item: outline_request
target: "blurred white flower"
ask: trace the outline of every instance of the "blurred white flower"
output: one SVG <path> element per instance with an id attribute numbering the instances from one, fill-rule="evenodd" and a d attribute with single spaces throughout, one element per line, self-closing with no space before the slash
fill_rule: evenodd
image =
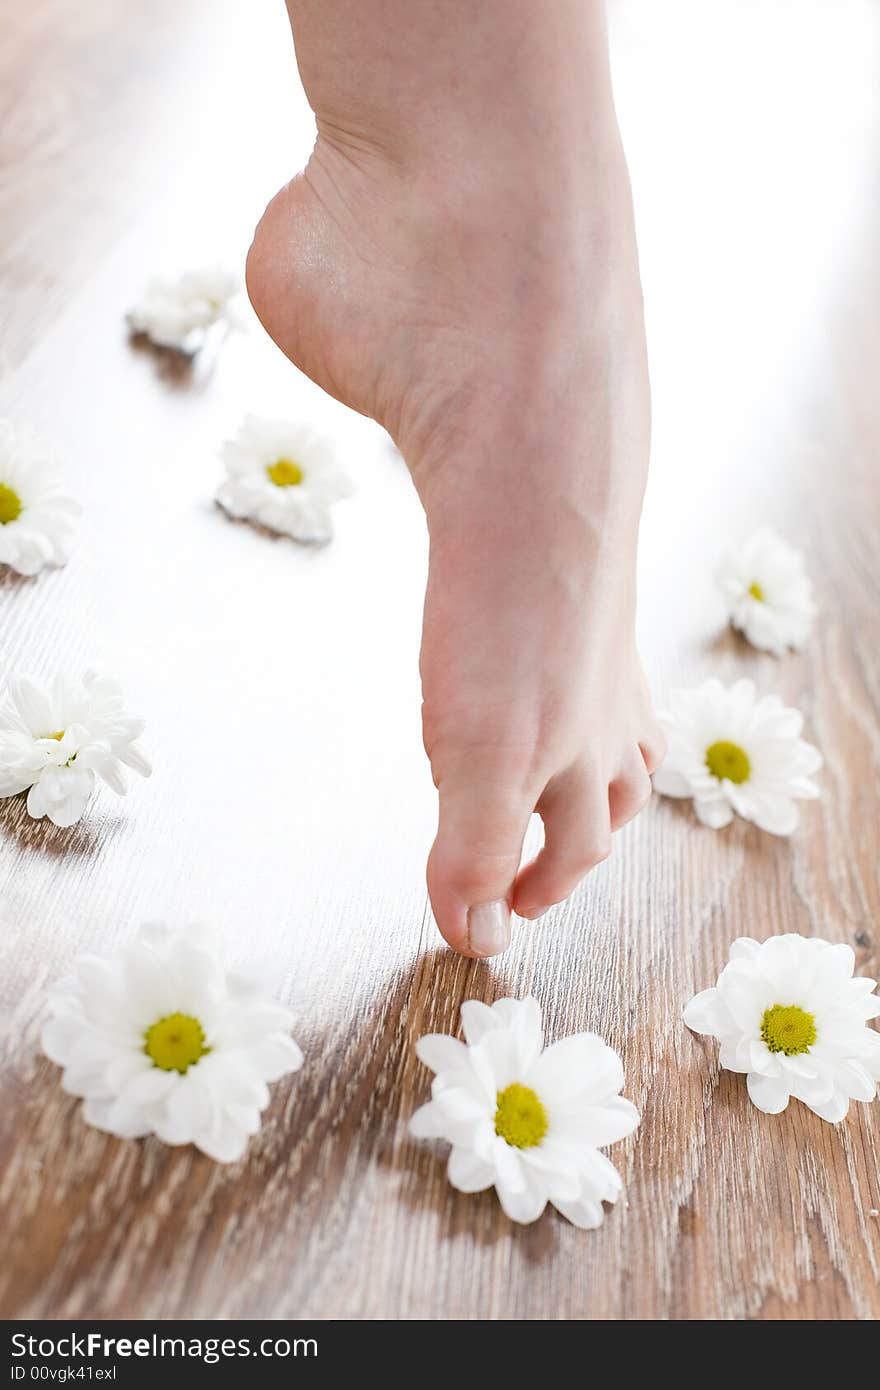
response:
<path id="1" fill-rule="evenodd" d="M 233 1162 L 244 1153 L 249 1138 L 260 1128 L 260 1113 L 270 1101 L 267 1084 L 302 1066 L 302 1053 L 290 1035 L 293 1015 L 251 979 L 223 971 L 208 949 L 190 933 L 150 925 L 113 959 L 82 955 L 74 962 L 72 974 L 50 990 L 51 1017 L 43 1029 L 42 1042 L 45 1053 L 64 1070 L 63 1089 L 84 1099 L 83 1114 L 88 1124 L 127 1139 L 152 1133 L 171 1145 L 192 1143 L 218 1162 Z"/>
<path id="2" fill-rule="evenodd" d="M 202 348 L 209 331 L 220 323 L 229 328 L 238 322 L 232 306 L 241 289 L 240 278 L 221 267 L 186 272 L 175 279 L 154 279 L 147 286 L 141 299 L 128 313 L 127 321 L 133 333 L 143 333 L 156 345 L 190 355 Z"/>
<path id="3" fill-rule="evenodd" d="M 722 971 L 715 986 L 696 995 L 684 1010 L 684 1021 L 693 1030 L 719 1039 L 721 1067 L 747 1075 L 748 1095 L 760 1110 L 775 1114 L 785 1109 L 791 1097 L 799 1099 L 823 1119 L 836 1123 L 846 1116 L 851 1098 L 867 1103 L 874 1098 L 880 1074 L 880 1034 L 866 1026 L 868 1020 L 880 1016 L 880 1000 L 874 992 L 875 980 L 853 976 L 854 954 L 849 946 L 789 933 L 760 942 L 742 937 L 732 943 L 729 962 Z"/>
<path id="4" fill-rule="evenodd" d="M 35 435 L 14 426 L 9 419 L 0 419 L 0 565 L 7 565 L 21 574 L 33 576 L 46 566 L 62 566 L 68 560 L 80 511 L 79 505 L 62 487 L 46 447 Z"/>
<path id="5" fill-rule="evenodd" d="M 96 774 L 120 795 L 126 792 L 123 764 L 148 777 L 152 768 L 134 742 L 144 729 L 144 721 L 126 712 L 120 685 L 116 681 L 89 672 L 81 682 L 59 676 L 49 685 L 23 674 L 8 677 L 6 698 L 0 706 L 0 797 L 12 796 L 30 788 L 26 809 L 33 818 L 47 817 L 57 826 L 67 828 L 80 819 L 93 790 Z"/>
<path id="6" fill-rule="evenodd" d="M 805 570 L 802 555 L 771 530 L 764 529 L 751 536 L 738 550 L 727 553 L 718 569 L 717 580 L 728 606 L 730 621 L 757 648 L 781 655 L 789 648 L 800 649 L 807 640 L 815 612 L 810 582 Z"/>
<path id="7" fill-rule="evenodd" d="M 350 482 L 337 463 L 331 446 L 308 426 L 300 423 L 262 419 L 247 415 L 236 438 L 223 445 L 222 457 L 228 473 L 217 494 L 218 503 L 233 517 L 252 519 L 272 530 L 301 542 L 324 543 L 332 538 L 331 504 L 351 494 Z"/>
<path id="8" fill-rule="evenodd" d="M 695 813 L 704 824 L 716 829 L 730 824 L 734 812 L 773 834 L 788 835 L 798 826 L 799 814 L 795 799 L 817 797 L 820 793 L 811 778 L 823 762 L 817 749 L 800 738 L 804 718 L 774 695 L 757 699 L 753 681 L 741 680 L 728 688 L 712 678 L 696 689 L 674 691 L 668 712 L 659 714 L 668 738 L 668 756 L 653 778 L 655 789 L 668 796 L 693 798 Z"/>
<path id="9" fill-rule="evenodd" d="M 634 1105 L 619 1095 L 624 1079 L 621 1058 L 595 1034 L 574 1034 L 544 1049 L 541 1009 L 535 999 L 501 999 L 491 1006 L 468 1000 L 460 1008 L 466 1043 L 446 1035 L 422 1036 L 416 1050 L 421 1060 L 435 1072 L 431 1101 L 413 1114 L 409 1128 L 416 1137 L 445 1139 L 453 1145 L 448 1164 L 449 1182 L 463 1192 L 477 1192 L 494 1185 L 504 1211 L 513 1221 L 532 1222 L 541 1215 L 548 1200 L 577 1227 L 594 1228 L 603 1222 L 603 1202 L 615 1203 L 623 1186 L 617 1170 L 598 1149 L 631 1134 L 640 1120 Z"/>

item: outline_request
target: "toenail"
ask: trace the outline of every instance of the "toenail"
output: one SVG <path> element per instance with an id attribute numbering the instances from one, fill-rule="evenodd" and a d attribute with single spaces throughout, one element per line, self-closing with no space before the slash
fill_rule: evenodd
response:
<path id="1" fill-rule="evenodd" d="M 510 911 L 507 901 L 500 900 L 472 906 L 468 912 L 468 937 L 470 949 L 476 954 L 485 957 L 493 956 L 504 951 L 510 943 Z"/>
<path id="2" fill-rule="evenodd" d="M 537 921 L 547 913 L 551 908 L 547 907 L 531 909 L 525 912 L 520 912 L 520 915 L 532 922 Z"/>

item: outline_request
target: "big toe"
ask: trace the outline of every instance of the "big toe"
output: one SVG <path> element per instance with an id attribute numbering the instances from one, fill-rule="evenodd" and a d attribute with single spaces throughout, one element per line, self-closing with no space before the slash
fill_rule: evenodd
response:
<path id="1" fill-rule="evenodd" d="M 510 902 L 532 806 L 528 797 L 517 790 L 473 780 L 441 785 L 438 832 L 428 861 L 428 886 L 434 915 L 442 935 L 453 949 L 472 957 L 487 958 L 506 950 L 511 936 Z"/>

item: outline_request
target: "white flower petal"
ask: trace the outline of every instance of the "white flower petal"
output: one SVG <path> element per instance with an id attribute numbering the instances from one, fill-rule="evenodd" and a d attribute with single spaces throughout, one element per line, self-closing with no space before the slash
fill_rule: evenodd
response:
<path id="1" fill-rule="evenodd" d="M 553 1204 L 560 1213 L 565 1218 L 578 1228 L 588 1230 L 597 1228 L 603 1224 L 604 1212 L 601 1202 L 585 1197 L 573 1200 L 564 1200 L 554 1199 Z"/>
<path id="2" fill-rule="evenodd" d="M 42 745 L 36 743 L 31 736 L 12 729 L 0 730 L 0 797 L 7 797 L 16 795 L 33 785 L 47 765 L 47 755 Z"/>
<path id="3" fill-rule="evenodd" d="M 683 1014 L 684 1021 L 689 1028 L 698 1033 L 718 1036 L 719 998 L 717 988 L 710 988 L 699 993 L 692 998 L 685 1007 Z"/>
<path id="4" fill-rule="evenodd" d="M 23 674 L 12 674 L 8 680 L 9 694 L 24 724 L 33 736 L 37 738 L 49 736 L 55 732 L 55 720 L 49 691 L 40 683 L 30 676 Z"/>
<path id="5" fill-rule="evenodd" d="M 266 1082 L 301 1066 L 302 1052 L 286 1032 L 291 1013 L 256 992 L 228 986 L 226 976 L 189 931 L 171 933 L 150 927 L 113 962 L 86 956 L 75 962 L 73 973 L 49 992 L 51 1015 L 42 1033 L 46 1053 L 64 1067 L 63 1086 L 86 1099 L 85 1119 L 124 1138 L 153 1133 L 170 1144 L 194 1143 L 220 1162 L 232 1161 L 243 1153 L 248 1136 L 259 1128 L 260 1112 L 270 1100 Z M 170 1060 L 155 1048 L 182 1045 L 189 1047 L 195 1042 L 195 1054 L 171 1054 Z M 150 1031 L 164 1019 L 172 1022 L 164 1036 Z M 176 1021 L 179 1014 L 199 1025 L 201 1033 Z M 192 1001 L 201 999 L 207 1012 L 191 1014 Z"/>
<path id="6" fill-rule="evenodd" d="M 738 1039 L 734 1037 L 725 1037 L 720 1040 L 719 1061 L 722 1068 L 730 1071 L 744 1074 L 748 1072 L 750 1068 L 751 1040 Z"/>
<path id="7" fill-rule="evenodd" d="M 41 1047 L 48 1058 L 60 1066 L 66 1066 L 73 1058 L 75 1049 L 82 1032 L 82 1025 L 80 1019 L 60 1015 L 50 1019 L 44 1024 L 41 1034 Z"/>
<path id="8" fill-rule="evenodd" d="M 521 1161 L 528 1175 L 529 1182 L 539 1182 L 548 1199 L 555 1202 L 558 1197 L 564 1200 L 576 1198 L 581 1193 L 582 1181 L 578 1160 L 578 1148 L 569 1140 L 555 1139 L 551 1136 L 545 1138 L 540 1144 L 523 1150 Z"/>
<path id="9" fill-rule="evenodd" d="M 230 1116 L 221 1112 L 217 1119 L 208 1130 L 194 1133 L 192 1142 L 209 1157 L 220 1163 L 232 1163 L 238 1161 L 245 1153 L 250 1135 L 248 1128 L 238 1123 Z"/>
<path id="10" fill-rule="evenodd" d="M 124 764 L 144 777 L 150 777 L 152 773 L 152 765 L 137 746 L 133 743 L 119 745 L 116 750 L 116 757 Z"/>
<path id="11" fill-rule="evenodd" d="M 866 1018 L 874 1013 L 874 981 L 852 976 L 855 960 L 851 947 L 791 933 L 770 937 L 760 944 L 745 937 L 733 943 L 730 961 L 721 974 L 714 990 L 704 991 L 685 1009 L 686 1020 L 721 1039 L 720 1064 L 730 1071 L 748 1071 L 748 1091 L 755 1105 L 771 1114 L 784 1109 L 790 1097 L 801 1101 L 823 1118 L 836 1122 L 844 1116 L 851 1098 L 868 1104 L 874 1098 L 880 1073 L 880 1036 L 866 1026 Z M 791 1027 L 791 1019 L 767 1013 L 776 1007 L 800 1010 L 811 1017 L 814 1036 L 804 1042 L 801 1051 L 786 1050 L 790 1042 L 799 1043 L 796 1032 L 773 1036 L 773 1027 Z"/>
<path id="12" fill-rule="evenodd" d="M 685 798 L 692 795 L 691 784 L 681 771 L 676 770 L 674 766 L 663 765 L 656 770 L 653 775 L 653 785 L 655 790 L 661 794 L 675 798 Z"/>
<path id="13" fill-rule="evenodd" d="M 324 544 L 333 536 L 331 505 L 351 492 L 349 481 L 336 462 L 332 448 L 309 427 L 292 421 L 266 421 L 247 415 L 236 438 L 227 442 L 221 454 L 228 474 L 216 492 L 216 500 L 235 519 L 247 518 L 300 542 Z M 279 465 L 288 468 L 279 476 Z"/>
<path id="14" fill-rule="evenodd" d="M 102 1069 L 102 1084 L 111 1095 L 120 1093 L 131 1078 L 140 1072 L 151 1070 L 152 1062 L 141 1049 L 130 1053 L 122 1051 L 107 1061 Z"/>
<path id="15" fill-rule="evenodd" d="M 48 767 L 31 786 L 27 800 L 28 814 L 35 819 L 46 817 L 59 828 L 68 828 L 81 819 L 94 786 L 93 774 L 89 771 L 80 771 L 66 767 L 60 768 Z"/>
<path id="16" fill-rule="evenodd" d="M 111 1117 L 115 1102 L 111 1100 L 90 1099 L 85 1100 L 82 1107 L 82 1116 L 86 1123 L 97 1129 L 113 1133 L 118 1137 L 131 1139 L 143 1137 L 150 1132 L 150 1125 L 139 1115 L 131 1112 L 123 1122 L 114 1123 Z"/>
<path id="17" fill-rule="evenodd" d="M 790 1078 L 796 1078 L 810 1080 L 818 1079 L 819 1073 L 818 1064 L 812 1059 L 809 1053 L 786 1056 L 782 1059 L 781 1065 Z"/>
<path id="18" fill-rule="evenodd" d="M 472 1046 L 480 1042 L 486 1033 L 503 1027 L 503 1022 L 499 1014 L 495 1013 L 488 1005 L 476 1000 L 468 1000 L 463 1003 L 460 1011 L 463 1030 L 467 1044 Z"/>
<path id="19" fill-rule="evenodd" d="M 120 764 L 114 757 L 109 747 L 93 743 L 77 754 L 77 766 L 93 771 L 118 795 L 125 795 L 128 787 Z"/>
<path id="20" fill-rule="evenodd" d="M 215 1117 L 216 1108 L 211 1090 L 199 1079 L 199 1067 L 194 1067 L 181 1077 L 175 1088 L 170 1088 L 165 1101 L 165 1118 L 182 1134 L 187 1134 L 187 1139 L 180 1142 L 189 1142 L 189 1136 L 206 1128 L 210 1128 Z"/>
<path id="21" fill-rule="evenodd" d="M 512 1189 L 500 1180 L 496 1182 L 496 1188 L 501 1205 L 508 1218 L 520 1224 L 529 1224 L 537 1220 L 542 1214 L 547 1203 L 547 1195 L 538 1186 L 526 1186 L 520 1189 Z"/>
<path id="22" fill-rule="evenodd" d="M 833 975 L 837 980 L 844 981 L 851 980 L 855 967 L 855 955 L 853 950 L 849 945 L 842 943 L 837 943 L 828 946 L 821 954 L 821 968 L 824 976 Z M 859 984 L 868 983 L 860 979 Z M 873 988 L 874 982 L 869 982 Z"/>
<path id="23" fill-rule="evenodd" d="M 120 1094 L 127 1106 L 149 1106 L 165 1099 L 174 1087 L 180 1084 L 182 1079 L 177 1071 L 168 1071 L 155 1066 L 146 1071 L 139 1071 L 127 1081 Z"/>
<path id="24" fill-rule="evenodd" d="M 835 1077 L 833 1069 L 821 1070 L 814 1077 L 807 1077 L 791 1072 L 788 1067 L 780 1065 L 780 1074 L 784 1076 L 792 1097 L 800 1100 L 811 1107 L 817 1104 L 826 1104 L 832 1097 L 835 1090 Z"/>
<path id="25" fill-rule="evenodd" d="M 765 1076 L 750 1072 L 747 1078 L 749 1096 L 757 1108 L 768 1114 L 776 1114 L 784 1110 L 789 1103 L 790 1093 L 784 1078 Z"/>
<path id="26" fill-rule="evenodd" d="M 623 1189 L 622 1179 L 617 1169 L 608 1157 L 599 1151 L 590 1151 L 581 1156 L 581 1173 L 584 1186 L 583 1195 L 599 1201 L 616 1202 Z"/>
<path id="27" fill-rule="evenodd" d="M 789 1084 L 783 1066 L 784 1054 L 773 1054 L 762 1040 L 753 1038 L 748 1043 L 748 1070 L 766 1077 L 787 1079 L 785 1084 Z"/>
<path id="28" fill-rule="evenodd" d="M 53 463 L 44 446 L 32 433 L 13 426 L 9 419 L 0 419 L 0 485 L 14 493 L 18 503 L 17 513 L 0 522 L 0 565 L 7 565 L 21 574 L 33 576 L 47 566 L 62 566 L 69 557 L 79 506 L 62 488 Z M 55 732 L 54 728 L 42 727 L 39 731 L 42 736 Z M 38 730 L 30 725 L 32 734 Z"/>
<path id="29" fill-rule="evenodd" d="M 474 1048 L 471 1063 L 483 1080 L 486 1088 L 490 1095 L 512 1083 L 520 1081 L 530 1065 L 522 1059 L 522 1040 L 514 1028 L 501 1028 L 486 1034 Z M 529 1056 L 532 1061 L 536 1052 L 531 1050 Z"/>
<path id="30" fill-rule="evenodd" d="M 753 961 L 760 949 L 760 943 L 755 939 L 748 937 L 740 937 L 733 941 L 729 950 L 729 961 Z"/>
<path id="31" fill-rule="evenodd" d="M 520 1150 L 510 1145 L 500 1136 L 496 1136 L 492 1145 L 491 1154 L 497 1176 L 497 1181 L 505 1186 L 508 1191 L 513 1192 L 525 1191 L 529 1184 L 528 1173 L 523 1163 Z"/>
<path id="32" fill-rule="evenodd" d="M 849 1098 L 845 1091 L 835 1091 L 830 1099 L 824 1102 L 811 1102 L 809 1108 L 821 1118 L 830 1123 L 838 1123 L 846 1117 L 849 1107 Z"/>
<path id="33" fill-rule="evenodd" d="M 304 1061 L 303 1053 L 292 1037 L 283 1033 L 265 1038 L 247 1049 L 248 1062 L 265 1082 L 273 1082 L 288 1074 L 300 1070 Z"/>
<path id="34" fill-rule="evenodd" d="M 436 1091 L 434 1103 L 448 1126 L 473 1125 L 479 1123 L 485 1116 L 485 1111 L 478 1098 L 469 1090 L 463 1087 L 447 1086 Z"/>
<path id="35" fill-rule="evenodd" d="M 800 817 L 798 809 L 794 802 L 786 796 L 766 794 L 760 798 L 755 798 L 750 819 L 760 828 L 772 834 L 786 836 L 792 834 L 798 825 Z"/>
<path id="36" fill-rule="evenodd" d="M 735 812 L 773 834 L 788 835 L 796 828 L 798 814 L 795 802 L 817 792 L 809 777 L 822 763 L 818 751 L 799 737 L 803 721 L 799 712 L 785 707 L 776 695 L 758 699 L 753 681 L 742 680 L 727 688 L 713 678 L 694 690 L 673 692 L 668 712 L 661 717 L 669 740 L 666 762 L 655 778 L 655 789 L 672 796 L 691 795 L 697 817 L 710 828 L 720 829 L 729 824 Z M 714 747 L 730 743 L 743 756 L 731 763 L 724 760 L 727 750 Z M 729 771 L 741 780 L 730 780 Z"/>
<path id="37" fill-rule="evenodd" d="M 618 1055 L 597 1034 L 574 1034 L 562 1039 L 547 1048 L 524 1077 L 525 1082 L 546 1098 L 550 1106 L 567 1105 L 576 1100 L 582 1103 L 601 1100 L 619 1092 L 623 1084 L 623 1065 Z"/>
<path id="38" fill-rule="evenodd" d="M 409 1130 L 414 1137 L 427 1139 L 442 1138 L 446 1137 L 447 1125 L 445 1116 L 434 1101 L 430 1101 L 414 1112 L 409 1121 Z"/>
<path id="39" fill-rule="evenodd" d="M 874 1100 L 877 1088 L 875 1080 L 861 1061 L 856 1058 L 851 1058 L 838 1065 L 837 1072 L 839 1078 L 845 1083 L 846 1093 L 850 1098 L 866 1103 Z"/>
<path id="40" fill-rule="evenodd" d="M 613 1096 L 608 1098 L 600 1105 L 592 1105 L 587 1108 L 577 1121 L 580 1134 L 588 1145 L 597 1148 L 614 1143 L 632 1133 L 639 1124 L 639 1114 L 635 1106 L 623 1096 Z"/>
<path id="41" fill-rule="evenodd" d="M 762 530 L 751 537 L 736 551 L 724 556 L 718 571 L 718 583 L 727 603 L 730 621 L 756 647 L 781 656 L 789 646 L 796 649 L 803 646 L 808 635 L 815 609 L 801 555 L 772 531 Z"/>
<path id="42" fill-rule="evenodd" d="M 208 268 L 182 274 L 175 279 L 155 279 L 148 284 L 140 299 L 128 313 L 127 320 L 132 332 L 145 334 L 155 345 L 190 355 L 203 347 L 209 332 L 221 325 L 227 329 L 238 324 L 235 301 L 241 290 L 239 277 L 221 268 Z"/>
<path id="43" fill-rule="evenodd" d="M 443 1138 L 453 1145 L 448 1171 L 450 1182 L 464 1191 L 483 1190 L 494 1181 L 503 1209 L 515 1221 L 535 1221 L 550 1199 L 559 1207 L 571 1202 L 572 1218 L 582 1225 L 598 1224 L 603 1199 L 613 1200 L 621 1190 L 619 1174 L 597 1148 L 630 1134 L 640 1119 L 634 1106 L 618 1094 L 623 1083 L 622 1065 L 616 1053 L 594 1034 L 578 1034 L 543 1049 L 541 1011 L 535 999 L 497 1001 L 491 1008 L 477 1001 L 466 1001 L 460 1010 L 467 1043 L 431 1034 L 418 1043 L 419 1056 L 436 1072 L 432 1085 L 432 1100 L 413 1114 L 409 1131 L 418 1138 Z M 525 1093 L 498 1099 L 511 1086 L 521 1087 Z M 497 1120 L 500 1106 L 512 1103 L 513 1107 Z M 509 1126 L 524 1125 L 521 1138 Z"/>
<path id="44" fill-rule="evenodd" d="M 718 829 L 725 828 L 733 821 L 733 810 L 728 801 L 718 798 L 708 800 L 695 799 L 694 804 L 694 811 L 700 822 L 709 828 Z"/>
<path id="45" fill-rule="evenodd" d="M 432 1034 L 422 1036 L 415 1045 L 418 1058 L 433 1071 L 437 1072 L 467 1065 L 467 1049 L 463 1043 L 449 1035 Z"/>
<path id="46" fill-rule="evenodd" d="M 495 1174 L 492 1164 L 466 1148 L 453 1147 L 448 1159 L 447 1173 L 450 1184 L 462 1192 L 471 1193 L 482 1191 L 493 1185 Z"/>
<path id="47" fill-rule="evenodd" d="M 0 710 L 0 796 L 8 796 L 30 787 L 27 803 L 28 813 L 35 818 L 48 817 L 57 827 L 68 828 L 82 818 L 93 791 L 96 773 L 119 793 L 125 790 L 121 763 L 136 764 L 129 738 L 143 726 L 126 715 L 116 683 L 88 676 L 80 683 L 57 677 L 50 686 L 19 673 L 9 678 L 9 704 Z"/>

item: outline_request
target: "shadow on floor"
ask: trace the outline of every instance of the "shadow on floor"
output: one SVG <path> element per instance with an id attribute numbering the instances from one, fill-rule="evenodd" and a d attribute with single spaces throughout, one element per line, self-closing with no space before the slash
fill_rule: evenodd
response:
<path id="1" fill-rule="evenodd" d="M 115 820 L 102 820 L 98 828 L 84 820 L 66 829 L 58 828 L 47 819 L 34 819 L 26 812 L 27 791 L 14 796 L 0 801 L 0 836 L 16 844 L 22 851 L 42 855 L 52 859 L 84 859 L 97 854 L 119 822 Z"/>

